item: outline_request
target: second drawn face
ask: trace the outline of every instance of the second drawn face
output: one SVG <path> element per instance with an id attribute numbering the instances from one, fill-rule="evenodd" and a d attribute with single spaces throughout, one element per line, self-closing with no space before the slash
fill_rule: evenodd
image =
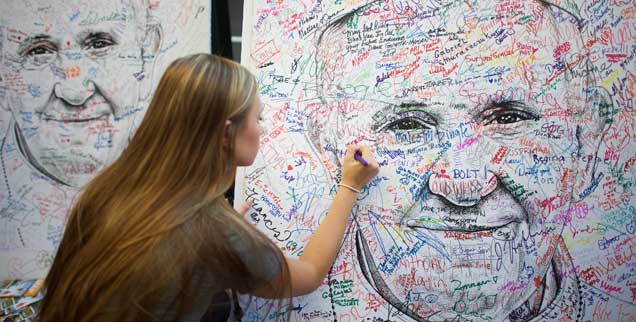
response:
<path id="1" fill-rule="evenodd" d="M 124 148 L 132 128 L 132 115 L 139 111 L 140 91 L 142 83 L 150 81 L 147 64 L 152 61 L 153 50 L 143 47 L 143 38 L 150 44 L 155 40 L 152 33 L 145 34 L 146 12 L 118 2 L 101 2 L 69 1 L 39 4 L 21 1 L 10 1 L 3 12 L 5 39 L 3 43 L 3 77 L 8 80 L 7 103 L 17 124 L 17 135 L 24 152 L 36 168 L 53 178 L 68 185 L 79 186 L 88 180 Z"/>

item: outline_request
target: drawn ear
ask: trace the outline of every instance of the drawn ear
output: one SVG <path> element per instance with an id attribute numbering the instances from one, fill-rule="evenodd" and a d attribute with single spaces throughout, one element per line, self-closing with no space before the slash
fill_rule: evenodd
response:
<path id="1" fill-rule="evenodd" d="M 2 38 L 0 32 L 0 109 L 5 111 L 10 112 L 10 109 L 8 101 L 9 99 L 9 84 L 7 75 L 8 73 L 8 68 L 5 64 L 4 58 L 4 54 L 2 50 Z"/>
<path id="2" fill-rule="evenodd" d="M 604 87 L 594 86 L 586 89 L 587 97 L 585 107 L 582 109 L 577 126 L 577 138 L 579 146 L 578 154 L 580 179 L 576 199 L 582 199 L 591 192 L 589 187 L 595 187 L 602 177 L 603 173 L 598 172 L 598 161 L 602 160 L 599 151 L 601 143 L 612 124 L 615 113 L 610 94 Z"/>
<path id="3" fill-rule="evenodd" d="M 141 82 L 140 95 L 141 100 L 147 100 L 152 93 L 154 82 L 154 77 L 155 63 L 157 60 L 157 56 L 160 52 L 162 46 L 163 34 L 161 23 L 155 17 L 149 17 L 146 27 L 145 37 L 141 43 L 142 65 L 142 70 L 139 72 L 144 76 L 138 79 Z"/>
<path id="4" fill-rule="evenodd" d="M 3 69 L 2 71 L 3 66 L 0 66 L 0 110 L 4 110 L 5 111 L 10 112 L 10 110 L 7 102 L 8 98 L 7 99 L 8 91 L 8 87 L 5 81 L 3 80 L 5 79 Z"/>
<path id="5" fill-rule="evenodd" d="M 144 52 L 144 59 L 149 60 L 154 59 L 155 55 L 158 54 L 161 48 L 163 37 L 163 33 L 162 26 L 158 19 L 150 16 L 146 28 L 146 33 L 142 45 Z"/>

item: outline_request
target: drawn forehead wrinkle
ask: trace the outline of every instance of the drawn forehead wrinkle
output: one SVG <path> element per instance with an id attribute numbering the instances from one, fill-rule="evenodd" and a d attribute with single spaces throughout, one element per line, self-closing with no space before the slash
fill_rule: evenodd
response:
<path id="1" fill-rule="evenodd" d="M 527 96 L 548 77 L 549 72 L 545 67 L 549 64 L 556 64 L 557 62 L 551 59 L 552 55 L 548 55 L 539 60 L 520 67 L 527 71 L 531 71 L 530 75 L 538 76 L 536 78 L 526 77 L 524 73 L 516 73 L 512 71 L 506 73 L 515 73 L 514 77 L 508 78 L 509 84 L 505 87 L 516 87 L 512 99 L 531 103 Z M 328 27 L 329 31 L 325 35 L 322 46 L 329 47 L 329 44 L 335 42 L 346 42 L 347 38 L 344 34 L 345 29 L 347 29 L 346 21 L 339 21 L 339 24 L 332 24 Z M 553 39 L 559 39 L 563 37 L 558 30 L 558 22 L 556 21 L 555 14 L 550 8 L 544 6 L 541 10 L 542 19 L 547 19 L 546 24 L 548 25 L 549 33 L 554 35 Z M 336 77 L 333 79 L 325 79 L 325 82 L 333 84 L 346 84 L 346 82 L 355 83 L 355 78 L 359 78 L 364 76 L 344 75 L 340 75 L 345 77 Z M 401 26 L 411 30 L 407 33 L 414 33 L 418 37 L 428 38 L 426 33 L 419 30 L 419 26 L 407 26 L 401 23 Z M 416 58 L 421 63 L 428 63 L 431 58 L 432 54 L 421 55 Z M 541 38 L 540 35 L 526 32 L 525 29 L 518 29 L 521 32 L 532 39 L 534 35 L 540 42 Z M 550 46 L 544 50 L 551 54 L 550 48 L 557 43 L 550 40 Z M 478 26 L 482 23 L 478 23 L 472 30 L 479 32 L 483 31 Z M 373 69 L 372 66 L 366 66 L 364 73 L 368 73 Z M 377 55 L 372 55 L 371 60 L 367 60 L 366 62 L 378 60 Z M 389 28 L 396 28 L 397 24 L 388 24 Z M 474 54 L 479 48 L 477 47 L 471 50 Z M 318 59 L 330 59 L 326 55 Z M 439 19 L 425 19 L 430 23 L 434 20 Z M 522 26 L 514 26 L 515 30 Z M 358 24 L 358 29 L 360 29 L 362 24 Z M 566 78 L 563 82 L 569 82 Z M 330 52 L 327 48 L 325 52 Z M 343 51 L 340 55 L 345 55 Z M 357 53 L 347 53 L 353 55 Z M 374 81 L 369 78 L 369 82 Z M 521 98 L 518 94 L 523 94 Z"/>

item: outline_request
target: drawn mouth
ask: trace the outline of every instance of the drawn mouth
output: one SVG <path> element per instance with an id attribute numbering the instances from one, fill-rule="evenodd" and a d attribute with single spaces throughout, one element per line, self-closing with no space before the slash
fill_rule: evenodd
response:
<path id="1" fill-rule="evenodd" d="M 484 234 L 479 233 L 489 233 L 486 235 L 492 235 L 493 238 L 503 240 L 510 240 L 515 238 L 519 227 L 520 222 L 515 220 L 509 221 L 505 221 L 500 224 L 486 225 L 471 223 L 450 225 L 438 218 L 423 218 L 419 219 L 411 219 L 406 222 L 406 226 L 412 229 L 424 229 L 437 232 L 452 232 L 468 235 L 463 237 L 469 238 L 473 235 L 476 237 L 484 237 Z"/>
<path id="2" fill-rule="evenodd" d="M 76 123 L 86 123 L 99 121 L 103 121 L 109 118 L 114 112 L 112 105 L 99 93 L 95 93 L 92 97 L 89 98 L 80 105 L 71 104 L 67 101 L 53 96 L 46 106 L 40 111 L 35 112 L 41 121 L 71 124 Z"/>
<path id="3" fill-rule="evenodd" d="M 60 116 L 55 117 L 50 115 L 43 114 L 42 117 L 43 120 L 48 122 L 71 123 L 78 123 L 98 121 L 104 120 L 108 118 L 109 114 L 104 114 L 96 116 L 82 116 L 78 115 Z"/>

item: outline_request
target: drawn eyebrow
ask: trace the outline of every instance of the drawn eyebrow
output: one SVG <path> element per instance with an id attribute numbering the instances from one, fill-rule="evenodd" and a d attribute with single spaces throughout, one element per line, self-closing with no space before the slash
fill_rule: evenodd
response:
<path id="1" fill-rule="evenodd" d="M 401 114 L 417 112 L 418 116 L 424 116 L 427 120 L 431 122 L 432 125 L 437 126 L 438 115 L 431 112 L 431 108 L 433 105 L 428 103 L 422 102 L 403 102 L 394 107 L 393 111 L 397 114 Z"/>
<path id="2" fill-rule="evenodd" d="M 486 109 L 492 109 L 496 108 L 501 109 L 525 109 L 528 107 L 527 106 L 524 102 L 516 100 L 505 100 L 501 101 L 491 101 L 486 105 Z"/>
<path id="3" fill-rule="evenodd" d="M 403 102 L 398 105 L 394 105 L 393 110 L 393 112 L 398 113 L 402 113 L 412 111 L 420 111 L 424 112 L 428 114 L 427 110 L 428 111 L 432 105 L 424 102 Z"/>
<path id="4" fill-rule="evenodd" d="M 27 37 L 23 42 L 27 42 L 31 43 L 36 42 L 42 40 L 49 40 L 53 38 L 49 35 L 45 34 L 35 34 L 37 35 Z"/>
<path id="5" fill-rule="evenodd" d="M 472 106 L 468 109 L 469 114 L 473 115 L 477 115 L 486 111 L 494 109 L 517 110 L 525 110 L 533 113 L 537 116 L 538 112 L 535 107 L 528 103 L 524 101 L 516 99 L 508 98 L 504 97 L 498 98 L 489 97 L 485 102 L 480 104 L 476 104 Z"/>
<path id="6" fill-rule="evenodd" d="M 24 39 L 20 44 L 18 48 L 18 52 L 21 53 L 29 46 L 37 43 L 43 41 L 50 41 L 54 43 L 56 43 L 50 35 L 44 34 L 35 34 L 37 35 L 30 36 Z"/>
<path id="7" fill-rule="evenodd" d="M 108 38 L 116 43 L 118 42 L 118 40 L 116 34 L 110 31 L 104 30 L 91 29 L 87 29 L 82 31 L 78 34 L 77 39 L 79 43 L 83 44 L 86 39 L 99 37 Z"/>
<path id="8" fill-rule="evenodd" d="M 430 107 L 431 105 L 427 103 L 421 102 L 403 102 L 399 104 L 398 107 L 403 108 L 409 109 L 413 107 L 424 107 L 422 108 Z"/>

